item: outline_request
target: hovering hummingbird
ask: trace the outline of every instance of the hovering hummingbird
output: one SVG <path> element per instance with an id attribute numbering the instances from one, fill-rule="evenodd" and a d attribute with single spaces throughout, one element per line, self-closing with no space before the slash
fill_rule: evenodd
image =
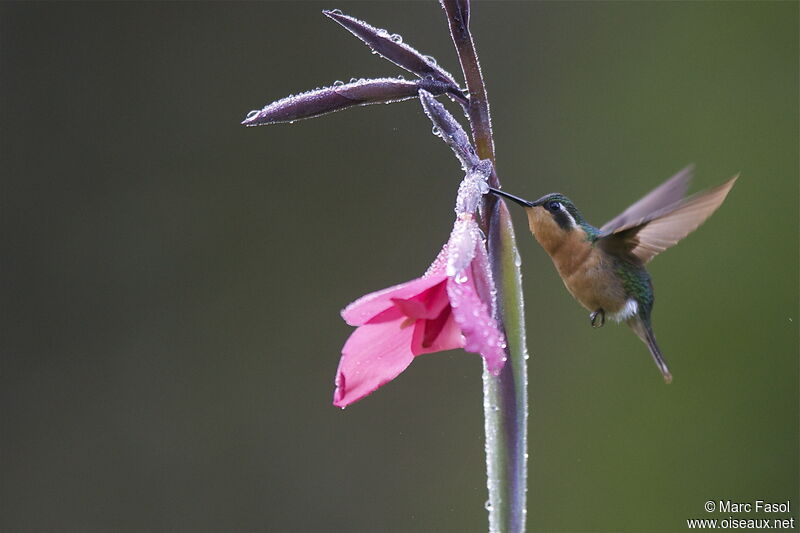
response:
<path id="1" fill-rule="evenodd" d="M 671 383 L 672 377 L 654 336 L 651 323 L 651 313 L 654 301 L 653 286 L 645 265 L 657 254 L 676 244 L 706 220 L 722 203 L 737 179 L 738 174 L 719 186 L 684 198 L 694 168 L 690 165 L 652 191 L 600 228 L 589 225 L 569 198 L 554 192 L 532 202 L 491 187 L 492 193 L 512 200 L 525 208 L 531 232 L 551 258 L 568 291 L 590 312 L 590 322 L 593 327 L 603 327 L 606 316 L 618 322 L 625 321 L 647 346 L 666 383 Z"/>

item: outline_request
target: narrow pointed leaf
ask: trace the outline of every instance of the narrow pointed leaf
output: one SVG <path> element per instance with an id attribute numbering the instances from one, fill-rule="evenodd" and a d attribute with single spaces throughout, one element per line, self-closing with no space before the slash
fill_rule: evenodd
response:
<path id="1" fill-rule="evenodd" d="M 363 21 L 348 15 L 343 14 L 337 10 L 333 11 L 326 10 L 322 12 L 328 17 L 335 21 L 361 40 L 375 52 L 390 61 L 422 78 L 429 77 L 447 84 L 459 91 L 457 84 L 452 76 L 438 65 L 432 57 L 424 55 L 412 47 L 402 42 L 402 38 L 396 34 L 391 34 L 385 30 L 376 28 Z"/>
<path id="2" fill-rule="evenodd" d="M 450 86 L 439 81 L 427 79 L 413 80 L 405 80 L 393 78 L 377 78 L 375 79 L 363 79 L 349 83 L 321 88 L 287 97 L 269 104 L 262 109 L 250 111 L 242 123 L 247 126 L 254 126 L 290 122 L 297 120 L 316 117 L 350 107 L 381 103 L 390 103 L 417 97 L 421 88 L 432 94 L 443 94 Z"/>
<path id="3" fill-rule="evenodd" d="M 478 164 L 480 160 L 467 134 L 452 114 L 427 91 L 420 90 L 420 99 L 423 109 L 434 125 L 434 133 L 442 138 L 451 148 L 461 163 L 464 170 L 468 171 Z"/>

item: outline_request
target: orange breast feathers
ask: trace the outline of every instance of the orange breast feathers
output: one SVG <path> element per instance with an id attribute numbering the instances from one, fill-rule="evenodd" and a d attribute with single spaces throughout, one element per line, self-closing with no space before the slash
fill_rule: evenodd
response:
<path id="1" fill-rule="evenodd" d="M 613 313 L 624 307 L 626 299 L 624 288 L 613 272 L 613 266 L 609 263 L 610 259 L 603 251 L 593 246 L 584 230 L 578 226 L 566 231 L 558 225 L 550 214 L 541 207 L 526 208 L 530 228 L 535 238 L 550 256 L 569 293 L 586 308 L 592 312 L 602 308 L 608 312 Z"/>

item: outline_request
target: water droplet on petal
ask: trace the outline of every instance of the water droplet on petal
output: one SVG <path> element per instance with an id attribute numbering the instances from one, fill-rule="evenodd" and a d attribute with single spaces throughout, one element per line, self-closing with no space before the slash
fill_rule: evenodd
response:
<path id="1" fill-rule="evenodd" d="M 432 56 L 426 55 L 427 56 L 423 56 L 423 59 L 429 64 L 434 66 L 438 64 L 437 63 L 436 59 Z"/>
<path id="2" fill-rule="evenodd" d="M 398 43 L 402 43 L 402 36 L 398 34 L 392 34 L 390 38 L 393 42 Z"/>
<path id="3" fill-rule="evenodd" d="M 467 274 L 463 271 L 461 271 L 455 276 L 454 281 L 459 284 L 463 284 L 467 282 L 468 278 Z"/>
<path id="4" fill-rule="evenodd" d="M 339 15 L 343 15 L 343 14 L 342 10 L 337 8 L 330 11 L 331 14 Z"/>
<path id="5" fill-rule="evenodd" d="M 252 119 L 260 113 L 260 110 L 252 110 L 250 111 L 249 111 L 246 117 L 246 120 Z"/>
<path id="6" fill-rule="evenodd" d="M 492 509 L 492 505 L 491 500 L 486 500 L 484 506 L 487 511 L 491 511 Z"/>
<path id="7" fill-rule="evenodd" d="M 358 80 L 354 77 L 351 77 L 349 81 L 349 83 L 354 83 Z"/>
<path id="8" fill-rule="evenodd" d="M 340 80 L 335 80 L 333 84 L 335 86 L 340 86 L 344 85 L 344 82 Z"/>
<path id="9" fill-rule="evenodd" d="M 519 253 L 515 248 L 514 250 L 514 262 L 515 266 L 520 267 L 522 263 L 521 257 Z"/>
<path id="10" fill-rule="evenodd" d="M 437 136 L 441 136 L 441 131 L 438 127 L 434 125 L 431 130 L 433 135 Z"/>

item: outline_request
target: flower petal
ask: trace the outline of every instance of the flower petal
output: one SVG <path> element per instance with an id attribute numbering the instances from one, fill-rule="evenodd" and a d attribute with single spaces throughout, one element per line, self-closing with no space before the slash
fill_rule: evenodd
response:
<path id="1" fill-rule="evenodd" d="M 483 357 L 487 367 L 492 374 L 498 375 L 504 364 L 506 359 L 505 347 L 506 343 L 504 335 L 499 329 L 496 322 L 491 316 L 486 305 L 478 296 L 471 268 L 469 268 L 456 274 L 454 278 L 448 279 L 447 287 L 454 317 L 464 337 L 464 349 L 469 352 L 480 353 Z"/>
<path id="2" fill-rule="evenodd" d="M 376 318 L 386 310 L 394 308 L 394 300 L 409 300 L 446 279 L 445 272 L 439 272 L 401 284 L 368 294 L 349 304 L 340 314 L 349 325 L 361 326 Z M 382 319 L 393 319 L 397 316 L 383 316 Z"/>
<path id="3" fill-rule="evenodd" d="M 475 255 L 476 244 L 482 241 L 480 230 L 472 214 L 462 213 L 455 221 L 447 246 L 448 252 L 446 268 L 447 275 L 451 277 L 468 267 L 472 261 Z"/>
<path id="4" fill-rule="evenodd" d="M 449 300 L 446 288 L 446 283 L 444 278 L 440 283 L 409 299 L 392 298 L 393 303 L 402 313 L 406 317 L 414 319 L 435 319 L 440 315 L 445 307 L 449 306 Z"/>
<path id="5" fill-rule="evenodd" d="M 386 383 L 392 380 L 408 367 L 414 357 L 411 350 L 411 342 L 415 328 L 411 326 L 402 327 L 402 320 L 364 325 L 355 330 L 344 345 L 337 373 L 333 404 L 343 408 L 352 403 L 361 399 Z"/>
<path id="6" fill-rule="evenodd" d="M 477 294 L 487 307 L 490 316 L 495 316 L 496 310 L 496 290 L 486 248 L 485 247 L 485 241 L 481 238 L 476 242 L 475 255 L 471 265 L 471 269 Z"/>
<path id="7" fill-rule="evenodd" d="M 463 347 L 463 343 L 461 331 L 456 323 L 450 305 L 443 309 L 439 316 L 432 320 L 421 320 L 417 322 L 415 329 L 411 347 L 412 351 L 415 356 Z"/>
<path id="8" fill-rule="evenodd" d="M 448 245 L 446 242 L 435 259 L 423 275 L 423 277 L 429 277 L 434 275 L 441 274 L 445 273 L 449 254 Z"/>

